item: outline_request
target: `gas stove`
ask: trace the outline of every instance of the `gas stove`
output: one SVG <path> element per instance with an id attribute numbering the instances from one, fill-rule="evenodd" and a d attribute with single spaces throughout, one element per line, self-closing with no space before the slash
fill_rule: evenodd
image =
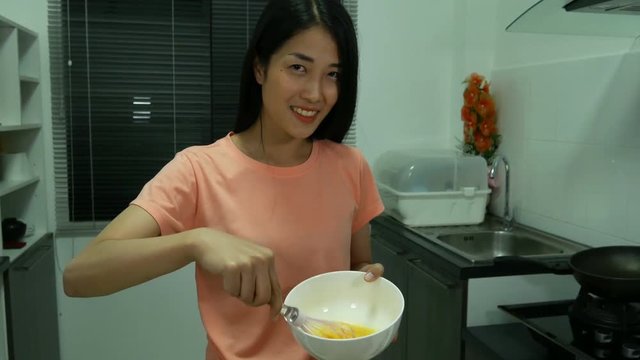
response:
<path id="1" fill-rule="evenodd" d="M 604 299 L 582 290 L 576 299 L 536 303 L 512 305 L 502 305 L 498 307 L 515 317 L 519 321 L 527 326 L 532 337 L 547 348 L 550 359 L 577 359 L 581 360 L 602 359 L 620 360 L 633 359 L 640 359 L 640 303 L 625 303 Z"/>

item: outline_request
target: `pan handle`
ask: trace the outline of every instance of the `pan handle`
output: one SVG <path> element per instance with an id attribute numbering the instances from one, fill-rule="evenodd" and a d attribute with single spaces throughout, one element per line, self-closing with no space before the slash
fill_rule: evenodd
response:
<path id="1" fill-rule="evenodd" d="M 548 271 L 555 274 L 562 275 L 568 275 L 573 274 L 573 270 L 568 262 L 546 262 L 541 260 L 535 259 L 519 256 L 498 256 L 493 259 L 494 264 L 504 264 L 519 265 L 526 264 L 533 267 L 541 270 Z"/>

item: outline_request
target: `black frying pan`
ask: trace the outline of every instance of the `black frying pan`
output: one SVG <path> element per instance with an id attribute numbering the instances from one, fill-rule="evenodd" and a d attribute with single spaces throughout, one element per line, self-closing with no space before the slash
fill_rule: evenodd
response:
<path id="1" fill-rule="evenodd" d="M 503 256 L 494 258 L 494 264 L 529 265 L 534 269 L 542 269 L 557 274 L 572 274 L 582 288 L 593 294 L 605 298 L 630 302 L 640 302 L 640 246 L 607 246 L 592 248 L 577 252 L 570 257 L 569 264 L 547 263 L 542 260 L 517 256 Z"/>
<path id="2" fill-rule="evenodd" d="M 570 264 L 575 278 L 582 287 L 589 292 L 605 298 L 628 301 L 640 301 L 640 246 L 607 246 L 588 249 L 575 253 L 570 259 Z"/>

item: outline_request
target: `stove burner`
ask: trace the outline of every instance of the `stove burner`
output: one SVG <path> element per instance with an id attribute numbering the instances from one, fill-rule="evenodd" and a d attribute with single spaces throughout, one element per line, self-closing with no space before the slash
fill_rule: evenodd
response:
<path id="1" fill-rule="evenodd" d="M 574 302 L 570 305 L 568 313 L 575 346 L 586 350 L 598 359 L 640 359 L 640 303 L 633 303 L 616 301 L 599 297 L 582 289 Z"/>
<path id="2" fill-rule="evenodd" d="M 622 354 L 624 359 L 640 359 L 640 345 L 638 344 L 637 344 L 626 343 L 622 345 Z"/>
<path id="3" fill-rule="evenodd" d="M 579 294 L 575 301 L 569 308 L 569 314 L 572 319 L 579 321 L 587 325 L 618 331 L 622 331 L 633 335 L 640 334 L 640 303 L 621 302 L 600 297 L 581 289 Z M 601 335 L 600 339 L 606 341 L 605 337 Z"/>

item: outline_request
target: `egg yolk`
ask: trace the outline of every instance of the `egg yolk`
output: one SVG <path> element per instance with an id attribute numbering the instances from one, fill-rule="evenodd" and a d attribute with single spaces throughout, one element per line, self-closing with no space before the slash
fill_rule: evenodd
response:
<path id="1" fill-rule="evenodd" d="M 315 328 L 311 333 L 316 336 L 332 339 L 348 339 L 361 337 L 369 335 L 375 332 L 374 329 L 359 325 L 352 324 L 344 322 L 339 322 L 334 324 L 328 325 L 321 325 Z"/>

